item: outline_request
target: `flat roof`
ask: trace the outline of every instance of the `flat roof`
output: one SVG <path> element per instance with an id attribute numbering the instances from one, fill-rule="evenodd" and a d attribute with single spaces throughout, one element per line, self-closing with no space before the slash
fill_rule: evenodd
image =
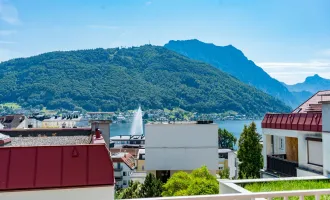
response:
<path id="1" fill-rule="evenodd" d="M 231 152 L 234 150 L 228 149 L 218 149 L 218 153 L 226 153 Z"/>
<path id="2" fill-rule="evenodd" d="M 115 136 L 109 138 L 112 140 L 145 140 L 145 135 L 118 135 L 120 136 Z"/>
<path id="3" fill-rule="evenodd" d="M 203 123 L 200 124 L 196 121 L 177 121 L 173 122 L 169 122 L 171 123 L 165 122 L 150 122 L 145 125 L 205 125 L 216 124 L 214 123 L 207 123 L 203 124 Z"/>

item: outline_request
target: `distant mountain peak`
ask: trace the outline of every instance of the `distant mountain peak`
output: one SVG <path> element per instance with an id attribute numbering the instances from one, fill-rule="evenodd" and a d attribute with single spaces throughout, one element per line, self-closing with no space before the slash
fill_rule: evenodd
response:
<path id="1" fill-rule="evenodd" d="M 288 85 L 287 87 L 290 91 L 299 92 L 305 90 L 310 91 L 308 92 L 316 93 L 317 91 L 324 90 L 329 90 L 330 88 L 330 80 L 322 77 L 317 74 L 312 75 L 314 76 L 310 76 L 306 77 L 305 81 L 301 83 L 299 83 L 292 85 Z"/>

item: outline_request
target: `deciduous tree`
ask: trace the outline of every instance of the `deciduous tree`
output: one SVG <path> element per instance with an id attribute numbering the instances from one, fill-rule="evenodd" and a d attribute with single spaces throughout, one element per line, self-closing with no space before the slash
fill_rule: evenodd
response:
<path id="1" fill-rule="evenodd" d="M 219 148 L 225 148 L 234 149 L 234 147 L 237 141 L 237 138 L 230 132 L 229 132 L 225 129 L 222 130 L 220 127 L 218 130 L 218 142 Z"/>

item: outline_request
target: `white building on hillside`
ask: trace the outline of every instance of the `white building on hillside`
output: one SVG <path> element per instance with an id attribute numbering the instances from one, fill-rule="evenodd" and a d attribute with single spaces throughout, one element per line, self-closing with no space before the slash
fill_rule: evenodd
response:
<path id="1" fill-rule="evenodd" d="M 211 122 L 201 121 L 199 122 L 181 122 L 170 124 L 164 124 L 160 123 L 148 124 L 145 127 L 146 136 L 145 155 L 145 168 L 148 173 L 154 173 L 157 177 L 161 178 L 164 183 L 171 175 L 177 171 L 185 171 L 189 172 L 204 165 L 206 165 L 211 172 L 215 174 L 218 169 L 218 125 Z"/>
<path id="2" fill-rule="evenodd" d="M 266 114 L 262 122 L 263 144 L 264 168 L 261 172 L 262 177 L 305 176 L 314 176 L 319 175 L 330 176 L 330 146 L 328 145 L 330 142 L 330 91 L 320 91 L 313 96 L 297 108 L 292 113 L 282 114 Z"/>

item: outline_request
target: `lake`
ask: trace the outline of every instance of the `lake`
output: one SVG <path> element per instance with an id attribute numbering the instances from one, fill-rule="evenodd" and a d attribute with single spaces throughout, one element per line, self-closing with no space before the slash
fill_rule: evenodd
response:
<path id="1" fill-rule="evenodd" d="M 248 125 L 253 121 L 251 120 L 230 120 L 226 121 L 213 121 L 218 124 L 219 127 L 223 129 L 227 129 L 228 131 L 233 133 L 236 138 L 239 139 L 239 137 L 243 129 L 244 125 Z M 119 123 L 120 124 L 111 124 L 110 129 L 111 138 L 112 136 L 123 135 L 128 135 L 130 131 L 131 125 L 132 124 L 127 123 L 123 124 Z M 261 133 L 261 120 L 254 120 L 257 126 L 257 130 L 260 135 Z"/>

